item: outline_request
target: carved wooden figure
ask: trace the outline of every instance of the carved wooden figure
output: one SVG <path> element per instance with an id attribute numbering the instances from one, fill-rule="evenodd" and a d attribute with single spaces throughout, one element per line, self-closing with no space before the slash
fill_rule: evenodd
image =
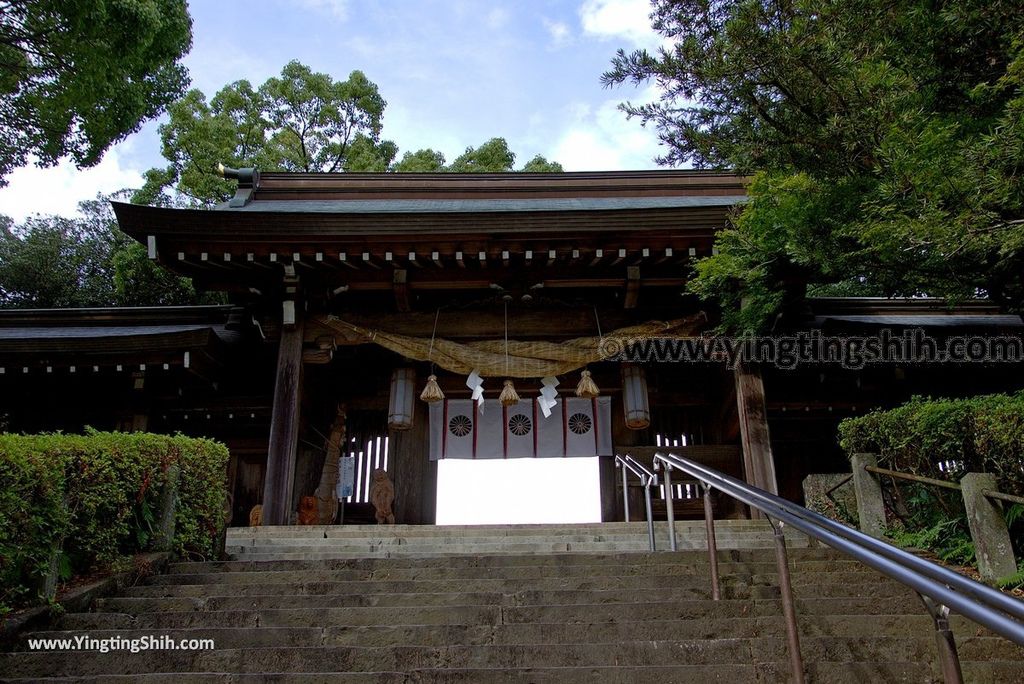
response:
<path id="1" fill-rule="evenodd" d="M 249 527 L 258 527 L 262 525 L 263 519 L 263 508 L 261 504 L 256 504 L 251 510 L 249 516 Z"/>
<path id="2" fill-rule="evenodd" d="M 299 525 L 313 525 L 317 524 L 319 519 L 318 510 L 318 505 L 316 497 L 312 496 L 303 496 L 300 501 L 297 520 Z"/>
<path id="3" fill-rule="evenodd" d="M 377 469 L 373 471 L 370 489 L 370 500 L 376 511 L 376 519 L 378 524 L 395 524 L 395 517 L 392 508 L 395 496 L 395 492 L 393 484 L 388 477 L 387 472 L 383 469 Z"/>

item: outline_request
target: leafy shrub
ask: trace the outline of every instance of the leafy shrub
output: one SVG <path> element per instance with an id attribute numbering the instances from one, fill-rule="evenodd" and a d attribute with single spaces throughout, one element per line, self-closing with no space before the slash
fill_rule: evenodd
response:
<path id="1" fill-rule="evenodd" d="M 1024 493 L 1024 391 L 1013 395 L 989 395 L 957 400 L 933 400 L 916 397 L 904 405 L 888 411 L 875 411 L 864 416 L 843 420 L 839 427 L 840 442 L 847 454 L 866 452 L 878 454 L 879 466 L 897 471 L 957 482 L 968 472 L 986 472 L 996 475 L 999 490 L 1011 494 Z M 897 519 L 890 529 L 895 540 L 908 545 L 931 549 L 946 560 L 965 564 L 974 560 L 962 499 L 958 492 L 920 484 L 881 478 L 891 501 L 890 512 Z M 1024 508 L 1013 506 L 1007 509 L 1006 516 L 1015 550 L 1020 555 L 1024 549 Z"/>
<path id="2" fill-rule="evenodd" d="M 63 578 L 109 566 L 122 557 L 153 548 L 155 522 L 161 496 L 175 465 L 179 469 L 174 548 L 179 554 L 211 556 L 222 523 L 228 453 L 224 446 L 208 440 L 137 433 L 104 433 L 92 431 L 84 435 L 47 434 L 43 435 L 0 435 L 0 613 L 14 605 L 34 600 L 49 570 L 54 551 L 59 548 L 58 565 Z"/>

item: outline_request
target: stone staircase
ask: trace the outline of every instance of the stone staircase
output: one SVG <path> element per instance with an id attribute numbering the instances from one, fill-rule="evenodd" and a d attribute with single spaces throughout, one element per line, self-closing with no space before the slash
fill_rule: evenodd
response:
<path id="1" fill-rule="evenodd" d="M 640 682 L 789 682 L 788 661 L 770 530 L 764 522 L 724 521 L 717 524 L 723 601 L 711 601 L 702 523 L 678 523 L 680 553 L 647 553 L 645 523 L 564 526 L 268 528 L 231 530 L 229 541 L 233 562 L 179 564 L 116 597 L 100 600 L 91 613 L 65 614 L 50 632 L 27 635 L 18 652 L 0 654 L 0 679 L 5 681 L 186 682 L 535 682 L 629 684 Z M 830 549 L 808 548 L 806 538 L 790 537 L 790 561 L 808 680 L 814 682 L 941 682 L 931 621 L 913 592 Z M 1024 650 L 961 619 L 953 621 L 967 682 L 1024 682 Z M 214 639 L 215 649 L 199 651 L 27 652 L 27 638 L 72 638 L 84 634 L 94 639 L 166 636 L 175 639 Z"/>

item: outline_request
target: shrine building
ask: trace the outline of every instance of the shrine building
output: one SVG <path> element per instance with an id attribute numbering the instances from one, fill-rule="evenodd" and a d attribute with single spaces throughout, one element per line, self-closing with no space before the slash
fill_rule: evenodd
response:
<path id="1" fill-rule="evenodd" d="M 1022 363 L 857 363 L 815 360 L 795 364 L 730 362 L 721 354 L 680 360 L 680 345 L 716 328 L 717 309 L 685 291 L 695 260 L 715 253 L 715 237 L 745 199 L 747 179 L 729 174 L 682 170 L 540 174 L 330 174 L 264 173 L 242 168 L 235 197 L 212 211 L 114 204 L 121 230 L 147 247 L 149 258 L 207 290 L 227 292 L 229 306 L 0 311 L 0 429 L 21 432 L 120 429 L 207 436 L 225 442 L 231 453 L 228 480 L 235 525 L 246 525 L 251 507 L 262 503 L 264 524 L 290 524 L 300 499 L 317 491 L 326 458 L 351 458 L 354 488 L 340 519 L 367 523 L 370 472 L 384 467 L 395 484 L 397 523 L 434 524 L 438 460 L 475 459 L 598 457 L 602 519 L 622 520 L 625 514 L 614 454 L 628 452 L 649 462 L 655 450 L 667 449 L 799 502 L 807 474 L 850 470 L 836 437 L 840 419 L 904 402 L 912 396 L 959 396 L 1020 389 L 1024 375 Z M 845 339 L 916 333 L 938 341 L 984 337 L 1021 341 L 1024 322 L 984 301 L 948 305 L 933 299 L 812 298 L 798 294 L 787 303 L 771 335 L 817 334 Z M 684 517 L 697 491 L 681 483 L 674 494 Z M 643 340 L 661 340 L 643 359 L 620 354 Z M 715 515 L 741 518 L 747 511 L 723 499 Z"/>

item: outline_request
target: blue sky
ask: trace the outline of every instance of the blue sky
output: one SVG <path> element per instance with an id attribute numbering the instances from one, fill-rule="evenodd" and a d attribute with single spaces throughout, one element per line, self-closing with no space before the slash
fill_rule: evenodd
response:
<path id="1" fill-rule="evenodd" d="M 562 163 L 567 170 L 637 169 L 654 167 L 653 158 L 659 152 L 656 136 L 615 109 L 621 100 L 650 101 L 657 93 L 652 87 L 604 89 L 598 80 L 618 48 L 657 47 L 659 40 L 649 27 L 649 0 L 531 0 L 502 2 L 471 0 L 251 0 L 247 2 L 192 0 L 194 47 L 185 60 L 194 86 L 210 97 L 226 83 L 244 78 L 257 85 L 276 73 L 293 58 L 342 80 L 356 68 L 377 84 L 388 105 L 384 117 L 384 137 L 395 141 L 403 152 L 429 147 L 443 151 L 449 160 L 493 136 L 505 136 L 521 164 L 538 153 Z M 29 167 L 13 173 L 8 187 L 0 190 L 0 211 L 19 220 L 32 213 L 73 213 L 77 202 L 104 192 L 140 185 L 143 170 L 162 164 L 156 121 L 111 149 L 98 167 L 80 172 L 69 165 L 46 171 Z"/>

